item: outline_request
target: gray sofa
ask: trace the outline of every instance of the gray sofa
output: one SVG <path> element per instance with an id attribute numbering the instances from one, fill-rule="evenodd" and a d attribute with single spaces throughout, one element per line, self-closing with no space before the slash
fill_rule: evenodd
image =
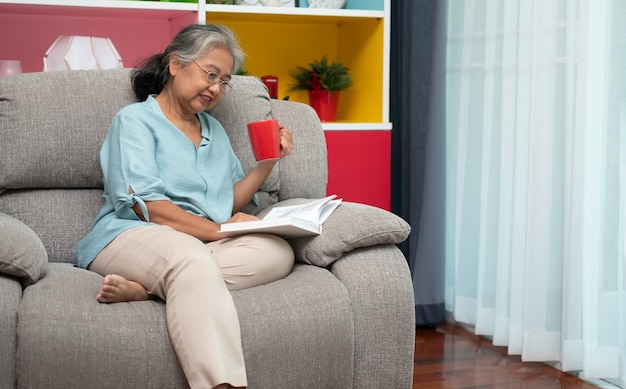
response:
<path id="1" fill-rule="evenodd" d="M 102 202 L 102 178 L 97 154 L 113 115 L 123 106 L 134 101 L 129 82 L 129 69 L 24 74 L 0 80 L 0 350 L 0 388 L 186 388 L 187 384 L 167 335 L 163 301 L 99 304 L 95 299 L 103 277 L 73 265 L 76 243 L 87 231 Z M 381 209 L 345 201 L 326 222 L 321 236 L 290 240 L 297 257 L 296 267 L 286 278 L 273 283 L 233 293 L 239 315 L 250 388 L 320 388 L 411 388 L 414 340 L 414 308 L 412 288 L 407 262 L 396 246 L 406 238 L 411 228 L 400 218 Z M 254 162 L 246 134 L 246 122 L 274 116 L 294 131 L 295 152 L 280 162 L 259 193 L 260 205 L 246 211 L 263 214 L 272 206 L 325 196 L 327 174 L 325 139 L 319 120 L 309 105 L 270 99 L 263 84 L 257 78 L 240 76 L 233 79 L 234 89 L 210 112 L 224 124 L 246 171 Z"/>

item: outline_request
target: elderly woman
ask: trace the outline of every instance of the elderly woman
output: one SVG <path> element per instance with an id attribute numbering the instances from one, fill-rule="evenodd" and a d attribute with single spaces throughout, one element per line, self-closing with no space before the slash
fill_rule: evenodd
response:
<path id="1" fill-rule="evenodd" d="M 230 78 L 242 63 L 244 55 L 231 30 L 219 25 L 191 25 L 181 30 L 162 54 L 155 55 L 133 73 L 132 86 L 140 102 L 122 108 L 113 121 L 100 153 L 101 164 L 104 175 L 104 204 L 89 233 L 79 244 L 76 255 L 78 265 L 105 276 L 98 301 L 106 303 L 147 299 L 154 296 L 166 301 L 167 323 L 172 343 L 191 388 L 221 388 L 246 387 L 247 383 L 238 318 L 230 291 L 268 283 L 286 276 L 293 266 L 294 252 L 283 239 L 269 235 L 249 235 L 228 239 L 219 232 L 220 224 L 257 219 L 240 211 L 255 198 L 256 192 L 269 175 L 276 161 L 261 162 L 245 176 L 222 125 L 205 111 L 216 104 L 231 87 Z M 293 147 L 291 130 L 283 128 L 280 134 L 281 158 L 289 154 Z"/>

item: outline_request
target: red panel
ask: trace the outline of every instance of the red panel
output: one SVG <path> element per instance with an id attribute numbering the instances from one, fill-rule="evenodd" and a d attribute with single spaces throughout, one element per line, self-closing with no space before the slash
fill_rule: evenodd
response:
<path id="1" fill-rule="evenodd" d="M 390 210 L 390 163 L 391 131 L 325 131 L 327 143 L 329 171 L 328 194 L 335 194 L 347 201 L 367 204 Z"/>

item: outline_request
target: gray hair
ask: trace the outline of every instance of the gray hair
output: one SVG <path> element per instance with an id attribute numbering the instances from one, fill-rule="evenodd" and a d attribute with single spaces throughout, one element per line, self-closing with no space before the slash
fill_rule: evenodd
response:
<path id="1" fill-rule="evenodd" d="M 243 63 L 245 56 L 234 33 L 226 26 L 215 24 L 193 24 L 181 29 L 163 53 L 152 56 L 140 67 L 134 70 L 131 77 L 131 81 L 135 94 L 140 101 L 144 101 L 149 95 L 160 93 L 170 79 L 169 62 L 172 56 L 176 55 L 178 60 L 185 66 L 195 60 L 203 56 L 209 51 L 219 47 L 227 49 L 233 57 L 233 63 L 232 74 L 236 73 Z"/>
<path id="2" fill-rule="evenodd" d="M 244 61 L 245 55 L 239 44 L 235 35 L 228 27 L 221 25 L 213 24 L 201 25 L 197 24 L 188 26 L 182 29 L 166 49 L 164 53 L 165 57 L 164 60 L 167 64 L 171 56 L 177 54 L 178 58 L 183 64 L 187 64 L 203 56 L 209 51 L 215 48 L 220 47 L 227 49 L 233 55 L 233 66 L 232 73 L 235 73 L 240 67 Z"/>

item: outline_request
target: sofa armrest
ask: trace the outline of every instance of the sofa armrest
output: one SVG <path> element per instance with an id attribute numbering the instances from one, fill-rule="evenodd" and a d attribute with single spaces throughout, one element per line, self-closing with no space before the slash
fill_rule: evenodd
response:
<path id="1" fill-rule="evenodd" d="M 288 239 L 294 251 L 296 259 L 301 262 L 321 267 L 328 267 L 343 255 L 358 248 L 387 244 L 399 244 L 407 238 L 411 230 L 410 225 L 400 217 L 388 211 L 368 205 L 344 201 L 328 218 L 324 223 L 320 235 Z M 276 206 L 291 205 L 301 203 L 306 200 L 300 199 L 291 199 L 276 204 Z M 261 218 L 266 212 L 265 211 L 260 214 Z"/>
<path id="2" fill-rule="evenodd" d="M 0 213 L 0 272 L 9 275 L 20 278 L 24 286 L 31 284 L 37 281 L 45 275 L 46 268 L 48 261 L 48 257 L 46 249 L 38 236 L 32 229 L 14 217 Z"/>
<path id="3" fill-rule="evenodd" d="M 282 125 L 292 130 L 293 134 L 294 149 L 292 153 L 278 162 L 280 173 L 280 180 L 279 201 L 295 198 L 318 198 L 325 197 L 328 180 L 328 168 L 326 142 L 324 131 L 317 115 L 310 105 L 297 102 L 271 99 L 273 117 L 279 120 Z"/>
<path id="4" fill-rule="evenodd" d="M 349 294 L 353 312 L 355 331 L 355 365 L 354 388 L 385 388 L 408 389 L 412 387 L 414 355 L 415 329 L 415 308 L 413 288 L 408 263 L 400 250 L 394 245 L 381 245 L 356 249 L 344 255 L 333 264 L 331 271 L 344 286 Z"/>
<path id="5" fill-rule="evenodd" d="M 0 350 L 3 350 L 0 354 L 0 388 L 16 388 L 16 369 L 17 341 L 17 323 L 18 309 L 22 296 L 22 286 L 17 278 L 8 275 L 0 274 Z"/>

